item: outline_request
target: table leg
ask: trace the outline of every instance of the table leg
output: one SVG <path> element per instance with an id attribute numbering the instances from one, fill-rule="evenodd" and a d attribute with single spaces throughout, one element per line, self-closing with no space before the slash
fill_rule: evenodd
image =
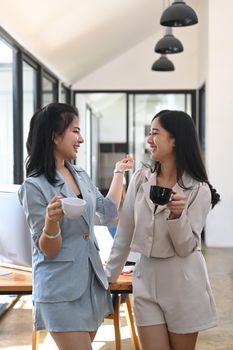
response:
<path id="1" fill-rule="evenodd" d="M 118 293 L 115 298 L 114 310 L 113 319 L 114 323 L 115 341 L 115 349 L 117 350 L 121 350 L 121 342 L 120 325 L 120 296 Z"/>
<path id="2" fill-rule="evenodd" d="M 40 331 L 32 330 L 32 350 L 38 350 L 39 341 Z"/>
<path id="3" fill-rule="evenodd" d="M 133 344 L 135 350 L 140 350 L 140 347 L 138 339 L 135 328 L 133 315 L 132 313 L 132 309 L 130 301 L 130 299 L 129 295 L 128 295 L 125 301 L 126 307 L 126 315 L 127 321 L 130 331 L 131 336 L 131 340 Z"/>

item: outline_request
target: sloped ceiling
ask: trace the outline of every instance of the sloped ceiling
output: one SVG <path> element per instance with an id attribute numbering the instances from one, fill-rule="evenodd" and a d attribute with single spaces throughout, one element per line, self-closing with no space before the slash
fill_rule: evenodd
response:
<path id="1" fill-rule="evenodd" d="M 166 0 L 58 0 L 43 0 L 39 1 L 31 0 L 0 0 L 0 24 L 7 31 L 24 47 L 32 53 L 68 84 L 72 84 L 108 62 L 161 29 L 159 22 L 162 11 L 170 2 Z M 198 0 L 189 1 L 190 6 Z"/>

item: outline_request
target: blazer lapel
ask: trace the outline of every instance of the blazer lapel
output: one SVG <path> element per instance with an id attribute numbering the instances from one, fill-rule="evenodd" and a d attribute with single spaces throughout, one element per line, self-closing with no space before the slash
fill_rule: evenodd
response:
<path id="1" fill-rule="evenodd" d="M 70 188 L 65 182 L 63 177 L 62 176 L 58 171 L 57 173 L 57 177 L 58 183 L 57 181 L 56 186 L 60 186 L 60 192 L 63 197 L 74 197 L 74 193 Z M 71 165 L 66 162 L 66 165 L 71 172 L 83 196 L 83 199 L 88 198 L 87 194 L 87 190 L 85 185 L 84 184 L 82 177 L 75 171 Z M 89 219 L 90 215 L 89 211 L 90 209 L 88 205 L 87 204 L 84 212 L 82 216 L 88 225 L 90 224 L 90 220 Z"/>
<path id="2" fill-rule="evenodd" d="M 88 201 L 88 197 L 90 196 L 89 191 L 89 186 L 87 189 L 87 185 L 84 182 L 83 178 L 82 177 L 77 170 L 76 170 L 69 164 L 67 164 L 67 166 L 71 172 L 82 194 L 84 200 Z M 89 219 L 91 216 L 90 209 L 91 211 L 90 205 L 86 205 L 85 210 L 82 216 L 88 225 L 90 225 L 90 219 Z"/>
<path id="3" fill-rule="evenodd" d="M 57 175 L 56 177 L 57 181 L 55 185 L 55 186 L 60 187 L 60 191 L 59 191 L 62 196 L 65 197 L 70 197 L 74 196 L 74 194 L 72 190 L 70 188 L 66 183 L 62 175 L 57 171 Z"/>
<path id="4" fill-rule="evenodd" d="M 155 205 L 150 198 L 150 189 L 152 185 L 156 185 L 156 173 L 151 173 L 150 170 L 146 170 L 145 172 L 145 176 L 146 180 L 142 185 L 146 201 L 152 212 L 154 213 L 155 207 Z M 167 208 L 166 205 L 158 205 L 158 206 L 156 210 L 155 215 L 164 210 Z"/>
<path id="5" fill-rule="evenodd" d="M 150 190 L 151 186 L 156 184 L 156 174 L 154 173 L 150 173 L 150 172 L 146 170 L 145 173 L 145 177 L 146 181 L 142 184 L 142 188 L 144 192 L 144 196 L 148 205 L 152 212 L 154 212 L 155 205 L 154 204 L 150 198 Z"/>
<path id="6" fill-rule="evenodd" d="M 60 192 L 59 190 L 60 194 L 64 197 L 67 197 L 71 195 L 69 192 L 69 189 L 65 182 L 63 177 L 59 172 L 58 170 L 56 173 L 56 178 L 57 182 L 55 184 L 56 187 L 60 187 Z"/>
<path id="7" fill-rule="evenodd" d="M 88 192 L 87 185 L 85 184 L 83 179 L 78 172 L 74 172 L 74 176 L 77 183 L 79 187 L 81 193 L 84 200 L 88 201 L 88 197 L 91 195 Z M 90 205 L 86 205 L 85 210 L 82 216 L 84 216 L 83 217 L 88 225 L 90 225 L 90 219 L 89 219 L 91 216 L 90 209 Z"/>

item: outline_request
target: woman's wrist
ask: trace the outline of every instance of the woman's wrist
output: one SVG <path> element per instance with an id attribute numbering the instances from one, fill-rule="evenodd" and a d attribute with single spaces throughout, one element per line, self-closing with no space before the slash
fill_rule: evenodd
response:
<path id="1" fill-rule="evenodd" d="M 47 214 L 46 216 L 44 226 L 42 231 L 47 238 L 51 238 L 52 239 L 53 237 L 56 238 L 60 236 L 61 232 L 60 228 L 60 224 L 59 221 L 54 221 L 49 218 Z M 49 237 L 50 236 L 52 237 Z"/>
<path id="2" fill-rule="evenodd" d="M 115 167 L 114 171 L 112 172 L 117 173 L 124 174 L 125 172 L 125 168 L 119 164 L 116 164 Z"/>
<path id="3" fill-rule="evenodd" d="M 113 172 L 115 175 L 115 173 L 119 173 L 124 175 L 125 171 L 126 170 L 116 167 Z"/>
<path id="4" fill-rule="evenodd" d="M 59 228 L 58 232 L 54 233 L 51 233 L 46 230 L 45 227 L 44 227 L 42 231 L 45 237 L 49 239 L 55 239 L 59 237 L 60 237 L 61 233 L 61 231 Z"/>

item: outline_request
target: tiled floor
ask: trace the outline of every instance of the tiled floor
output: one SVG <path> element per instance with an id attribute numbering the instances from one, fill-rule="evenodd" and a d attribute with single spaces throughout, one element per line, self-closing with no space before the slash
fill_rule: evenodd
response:
<path id="1" fill-rule="evenodd" d="M 200 333 L 197 349 L 200 350 L 233 350 L 233 248 L 209 248 L 204 251 L 209 273 L 211 283 L 215 298 L 219 320 L 219 325 L 213 329 Z"/>
<path id="2" fill-rule="evenodd" d="M 209 248 L 204 251 L 210 278 L 216 301 L 219 319 L 219 326 L 207 331 L 200 333 L 198 341 L 197 350 L 233 350 L 233 248 Z M 0 321 L 0 350 L 27 350 L 31 349 L 31 325 L 32 316 L 31 301 L 29 296 L 21 298 L 16 304 Z M 93 345 L 93 350 L 114 350 L 114 332 L 112 320 L 106 320 L 99 330 Z M 121 330 L 122 334 L 122 350 L 129 350 L 133 349 L 131 344 L 129 330 L 126 324 L 123 307 L 121 313 L 122 326 Z M 57 349 L 52 339 L 46 332 L 41 332 L 39 350 L 55 350 Z"/>

